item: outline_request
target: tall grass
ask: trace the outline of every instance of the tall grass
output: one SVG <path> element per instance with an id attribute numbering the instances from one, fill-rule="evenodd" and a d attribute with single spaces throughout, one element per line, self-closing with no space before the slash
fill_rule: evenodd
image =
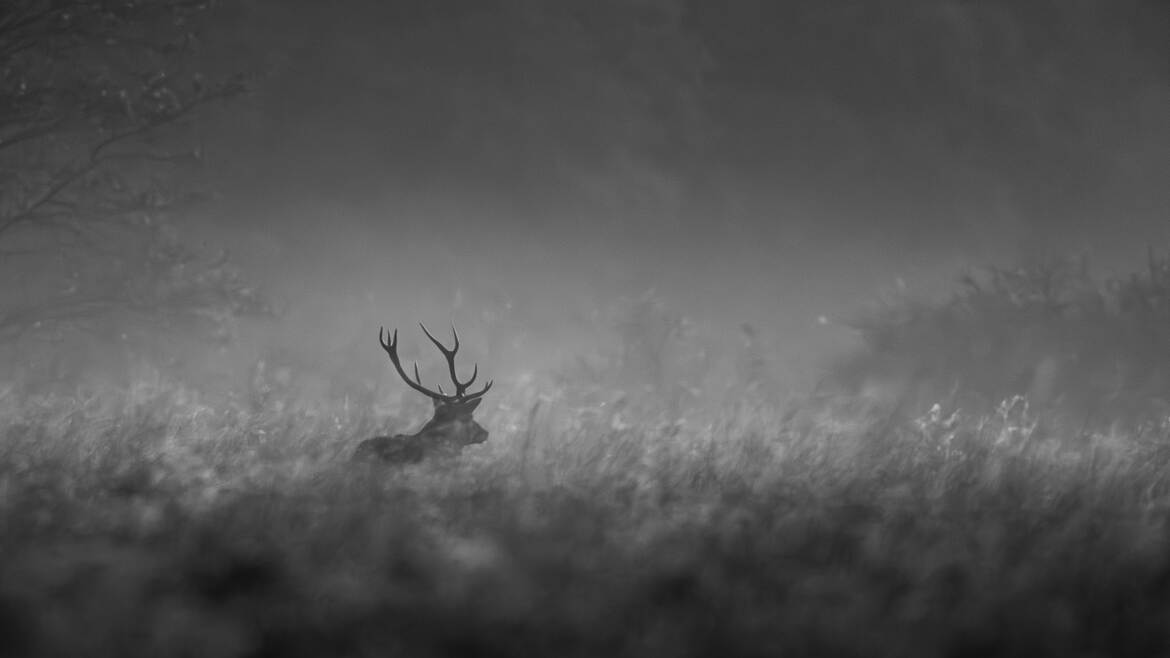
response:
<path id="1" fill-rule="evenodd" d="M 1096 433 L 1076 447 L 1038 437 L 1024 400 L 1006 401 L 995 413 L 972 418 L 935 411 L 906 422 L 891 422 L 886 409 L 858 409 L 843 398 L 823 404 L 748 402 L 704 417 L 674 418 L 637 404 L 574 407 L 575 398 L 536 389 L 509 392 L 487 424 L 495 430 L 490 441 L 459 459 L 394 470 L 347 462 L 348 454 L 370 423 L 335 410 L 301 408 L 270 414 L 210 407 L 178 384 L 161 381 L 145 388 L 90 398 L 30 396 L 10 389 L 0 402 L 0 640 L 7 655 L 213 656 L 714 655 L 1159 655 L 1170 651 L 1170 459 L 1162 448 Z"/>

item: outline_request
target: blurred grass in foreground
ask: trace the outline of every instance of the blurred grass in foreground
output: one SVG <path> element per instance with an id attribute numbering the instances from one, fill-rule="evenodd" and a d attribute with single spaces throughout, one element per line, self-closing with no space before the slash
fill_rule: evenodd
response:
<path id="1" fill-rule="evenodd" d="M 115 395 L 37 397 L 12 388 L 0 392 L 0 641 L 5 656 L 797 656 L 1170 655 L 1170 450 L 1165 427 L 1158 440 L 1132 441 L 1115 433 L 1087 433 L 1071 444 L 1040 433 L 1025 399 L 1016 397 L 977 417 L 941 407 L 914 418 L 843 396 L 780 403 L 750 396 L 702 413 L 678 414 L 673 406 L 533 384 L 503 392 L 482 420 L 493 436 L 458 461 L 395 470 L 347 463 L 355 442 L 385 427 L 352 409 L 296 408 L 270 414 L 231 406 L 211 407 L 177 383 L 158 380 Z"/>

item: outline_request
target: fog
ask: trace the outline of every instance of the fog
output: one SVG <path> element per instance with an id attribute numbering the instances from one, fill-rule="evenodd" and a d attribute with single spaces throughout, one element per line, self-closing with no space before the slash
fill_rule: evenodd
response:
<path id="1" fill-rule="evenodd" d="M 208 71 L 244 71 L 253 78 L 251 94 L 199 116 L 198 137 L 217 199 L 184 214 L 181 234 L 213 248 L 228 246 L 233 260 L 281 305 L 280 319 L 243 322 L 232 344 L 186 357 L 209 371 L 249 362 L 277 346 L 334 367 L 390 374 L 374 337 L 380 325 L 402 329 L 405 355 L 430 360 L 418 323 L 459 326 L 468 354 L 499 386 L 611 345 L 623 304 L 653 297 L 713 344 L 736 350 L 749 326 L 787 384 L 815 379 L 820 358 L 849 345 L 851 334 L 837 321 L 894 289 L 929 296 L 946 291 L 964 267 L 1084 251 L 1104 273 L 1138 267 L 1148 244 L 1166 245 L 1170 201 L 1170 13 L 1162 3 L 1138 0 L 1012 2 L 807 0 L 713 3 L 681 0 L 332 2 L 263 0 L 223 7 L 201 45 Z"/>

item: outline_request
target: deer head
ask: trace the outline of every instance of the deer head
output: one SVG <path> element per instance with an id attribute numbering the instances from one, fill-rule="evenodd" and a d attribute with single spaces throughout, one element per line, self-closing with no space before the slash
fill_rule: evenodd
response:
<path id="1" fill-rule="evenodd" d="M 474 367 L 472 376 L 465 381 L 460 381 L 457 375 L 454 360 L 460 344 L 457 332 L 452 325 L 454 344 L 449 349 L 430 334 L 426 327 L 420 323 L 423 332 L 445 357 L 455 394 L 447 395 L 440 384 L 435 392 L 422 385 L 417 363 L 413 367 L 414 380 L 410 378 L 403 368 L 397 353 L 397 329 L 391 335 L 382 327 L 379 333 L 379 342 L 399 375 L 407 385 L 431 399 L 434 406 L 433 416 L 417 433 L 408 435 L 380 436 L 361 442 L 354 453 L 354 459 L 377 459 L 391 463 L 416 463 L 433 456 L 455 456 L 466 446 L 487 441 L 488 431 L 473 420 L 472 415 L 492 385 L 490 379 L 478 392 L 467 394 L 467 390 L 478 376 L 478 365 Z"/>

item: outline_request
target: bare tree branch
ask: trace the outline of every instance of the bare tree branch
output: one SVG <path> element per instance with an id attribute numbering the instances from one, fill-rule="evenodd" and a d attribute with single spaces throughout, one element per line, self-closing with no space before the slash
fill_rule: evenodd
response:
<path id="1" fill-rule="evenodd" d="M 147 153 L 103 153 L 107 149 L 173 124 L 189 114 L 197 108 L 214 101 L 229 97 L 235 93 L 235 88 L 229 85 L 217 91 L 199 96 L 184 103 L 176 109 L 151 121 L 105 138 L 90 148 L 87 159 L 62 172 L 57 181 L 50 185 L 32 201 L 0 223 L 0 236 L 20 224 L 34 219 L 38 210 L 52 202 L 71 185 L 103 164 L 118 159 L 142 161 L 172 161 L 183 156 L 169 155 L 155 155 Z"/>
<path id="2" fill-rule="evenodd" d="M 0 296 L 0 342 L 15 329 L 96 322 L 103 316 L 123 320 L 128 314 L 159 319 L 181 316 L 201 322 L 221 322 L 242 313 L 266 312 L 264 303 L 228 262 L 213 262 L 179 242 L 167 225 L 167 214 L 194 198 L 182 184 L 183 164 L 198 162 L 194 150 L 183 144 L 180 126 L 202 108 L 245 91 L 240 77 L 206 82 L 192 67 L 194 17 L 206 15 L 207 3 L 184 0 L 129 2 L 122 0 L 0 0 L 0 264 L 41 275 L 27 303 L 14 295 Z"/>

